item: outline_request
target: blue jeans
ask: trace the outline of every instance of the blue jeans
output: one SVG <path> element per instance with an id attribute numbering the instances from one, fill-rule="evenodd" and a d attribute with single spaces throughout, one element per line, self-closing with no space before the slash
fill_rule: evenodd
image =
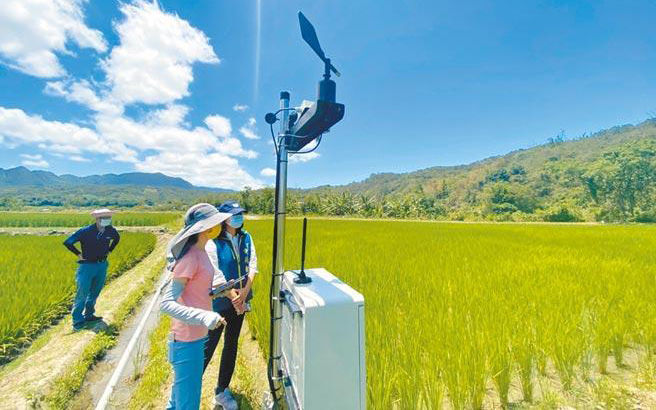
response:
<path id="1" fill-rule="evenodd" d="M 174 373 L 174 379 L 172 387 L 171 396 L 166 410 L 197 410 L 200 406 L 202 377 L 203 373 L 204 355 L 204 349 L 207 337 L 204 337 L 198 340 L 190 342 L 176 341 L 169 341 L 169 360 L 173 367 Z"/>
<path id="2" fill-rule="evenodd" d="M 76 280 L 77 288 L 72 313 L 73 326 L 78 327 L 84 324 L 85 320 L 91 317 L 95 312 L 95 303 L 105 282 L 108 264 L 107 261 L 102 262 L 79 264 L 76 274 Z"/>

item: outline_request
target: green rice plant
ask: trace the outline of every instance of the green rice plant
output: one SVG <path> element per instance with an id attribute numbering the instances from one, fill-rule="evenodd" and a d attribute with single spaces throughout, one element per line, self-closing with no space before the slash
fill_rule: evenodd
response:
<path id="1" fill-rule="evenodd" d="M 502 406 L 505 408 L 509 405 L 508 395 L 513 375 L 513 367 L 514 365 L 512 353 L 512 346 L 507 335 L 501 335 L 492 339 L 492 348 L 494 352 L 492 358 L 492 376 L 497 389 Z"/>
<path id="2" fill-rule="evenodd" d="M 310 219 L 308 226 L 307 267 L 324 267 L 365 296 L 367 381 L 368 409 L 439 407 L 443 400 L 456 409 L 486 406 L 486 386 L 493 381 L 500 399 L 507 406 L 510 380 L 519 376 L 525 401 L 532 401 L 537 376 L 555 368 L 564 389 L 571 389 L 574 383 L 583 380 L 593 361 L 600 367 L 612 354 L 620 365 L 626 346 L 635 345 L 653 349 L 656 343 L 656 226 L 533 225 L 511 224 L 468 224 Z M 259 257 L 259 272 L 254 285 L 253 312 L 247 316 L 264 352 L 268 350 L 269 304 L 268 298 L 272 248 L 272 224 L 270 220 L 246 220 L 246 229 L 253 234 Z M 300 266 L 301 220 L 291 218 L 287 223 L 286 268 L 294 269 Z M 545 392 L 547 404 L 555 401 Z"/>
<path id="3" fill-rule="evenodd" d="M 128 407 L 133 410 L 137 410 L 147 408 L 155 408 L 154 403 L 160 396 L 162 391 L 162 387 L 170 377 L 171 368 L 167 358 L 167 335 L 170 329 L 170 317 L 164 314 L 160 319 L 158 325 L 149 336 L 149 348 L 147 362 L 143 372 L 143 376 L 139 381 L 134 393 L 131 397 Z"/>
<path id="4" fill-rule="evenodd" d="M 76 227 L 91 224 L 94 220 L 89 213 L 69 212 L 0 212 L 0 227 Z M 113 217 L 113 223 L 117 226 L 155 226 L 164 224 L 175 220 L 179 218 L 179 214 L 172 212 L 117 212 Z"/>
<path id="5" fill-rule="evenodd" d="M 63 315 L 69 312 L 75 287 L 75 273 L 77 266 L 75 256 L 63 246 L 64 236 L 0 236 L 0 364 L 8 361 L 22 347 L 30 343 L 34 336 L 43 329 L 56 321 Z M 129 269 L 153 250 L 156 239 L 153 234 L 125 232 L 121 234 L 121 241 L 109 258 L 108 281 Z"/>

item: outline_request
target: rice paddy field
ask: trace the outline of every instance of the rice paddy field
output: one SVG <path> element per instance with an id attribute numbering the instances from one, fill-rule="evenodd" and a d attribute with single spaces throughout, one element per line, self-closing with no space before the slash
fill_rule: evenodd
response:
<path id="1" fill-rule="evenodd" d="M 656 349 L 656 226 L 533 225 L 505 224 L 461 224 L 383 221 L 309 220 L 308 229 L 307 267 L 324 267 L 365 295 L 367 380 L 368 408 L 480 408 L 493 399 L 505 408 L 510 401 L 528 403 L 542 400 L 536 385 L 542 376 L 552 373 L 564 392 L 595 374 L 603 374 L 611 363 L 620 367 L 630 352 L 640 350 L 647 358 Z M 253 234 L 258 253 L 260 275 L 255 283 L 254 310 L 248 317 L 264 352 L 268 352 L 268 297 L 271 266 L 272 220 L 247 220 L 246 228 Z M 287 220 L 286 269 L 300 267 L 301 220 Z"/>
<path id="2" fill-rule="evenodd" d="M 40 236 L 20 235 L 18 236 L 0 236 L 0 365 L 10 359 L 21 347 L 30 342 L 38 332 L 69 311 L 75 287 L 75 271 L 77 267 L 75 256 L 63 246 L 64 236 Z M 108 281 L 124 272 L 136 264 L 153 250 L 157 238 L 151 233 L 122 232 L 120 244 L 109 257 Z"/>
<path id="3" fill-rule="evenodd" d="M 75 227 L 87 225 L 94 222 L 92 217 L 88 213 L 40 212 L 0 212 L 0 227 Z M 118 226 L 155 226 L 174 221 L 180 217 L 180 213 L 168 212 L 118 212 L 113 217 L 113 225 Z"/>
<path id="4" fill-rule="evenodd" d="M 306 267 L 325 267 L 365 296 L 368 409 L 381 409 L 522 407 L 546 401 L 542 379 L 556 379 L 559 390 L 566 392 L 630 360 L 653 361 L 656 344 L 656 226 L 543 225 L 527 224 L 465 224 L 383 221 L 309 219 Z M 74 288 L 75 258 L 62 246 L 64 236 L 0 236 L 0 364 L 8 360 L 39 331 L 68 312 Z M 271 266 L 272 219 L 246 220 L 246 228 L 252 233 L 257 247 L 260 273 L 255 283 L 254 310 L 247 317 L 265 355 L 268 348 L 268 297 Z M 148 233 L 124 232 L 121 244 L 110 257 L 110 276 L 118 276 L 153 250 L 156 236 Z M 0 226 L 82 226 L 90 221 L 86 214 L 19 214 L 2 222 L 6 214 L 0 214 Z M 301 219 L 287 220 L 286 268 L 293 269 L 300 266 Z M 123 214 L 132 218 L 123 225 L 179 224 L 179 214 L 158 214 Z M 653 378 L 656 382 L 656 367 L 652 367 Z M 616 402 L 603 407 L 619 407 Z"/>

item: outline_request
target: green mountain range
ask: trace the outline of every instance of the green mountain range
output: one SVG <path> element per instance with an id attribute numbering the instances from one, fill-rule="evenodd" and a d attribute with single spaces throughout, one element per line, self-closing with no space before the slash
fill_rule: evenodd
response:
<path id="1" fill-rule="evenodd" d="M 123 207 L 144 207 L 162 209 L 180 208 L 185 206 L 188 200 L 212 193 L 233 191 L 225 189 L 198 187 L 181 178 L 167 176 L 161 173 L 143 173 L 139 172 L 116 174 L 95 175 L 80 177 L 68 174 L 58 175 L 48 171 L 30 170 L 22 166 L 9 169 L 0 169 L 0 209 L 18 209 L 28 206 L 69 207 L 108 206 Z"/>
<path id="2" fill-rule="evenodd" d="M 51 172 L 37 170 L 33 171 L 21 166 L 16 168 L 6 169 L 0 168 L 0 186 L 62 186 L 85 185 L 134 185 L 147 186 L 174 187 L 186 189 L 195 189 L 196 187 L 182 178 L 170 177 L 160 173 L 144 173 L 138 172 L 119 174 L 94 175 L 82 177 L 66 174 L 59 176 Z"/>

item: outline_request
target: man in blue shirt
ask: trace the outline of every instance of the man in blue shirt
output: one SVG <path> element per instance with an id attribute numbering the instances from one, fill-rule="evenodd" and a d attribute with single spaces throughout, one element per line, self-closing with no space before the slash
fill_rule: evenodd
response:
<path id="1" fill-rule="evenodd" d="M 120 236 L 116 230 L 111 224 L 111 217 L 113 212 L 108 209 L 94 210 L 91 214 L 95 219 L 97 223 L 81 228 L 65 240 L 64 245 L 77 256 L 79 266 L 76 273 L 76 282 L 77 288 L 72 313 L 73 330 L 80 330 L 86 323 L 100 320 L 103 318 L 94 315 L 96 301 L 105 282 L 108 264 L 107 257 L 113 250 L 119 242 Z M 81 251 L 76 248 L 75 243 L 81 242 Z"/>

